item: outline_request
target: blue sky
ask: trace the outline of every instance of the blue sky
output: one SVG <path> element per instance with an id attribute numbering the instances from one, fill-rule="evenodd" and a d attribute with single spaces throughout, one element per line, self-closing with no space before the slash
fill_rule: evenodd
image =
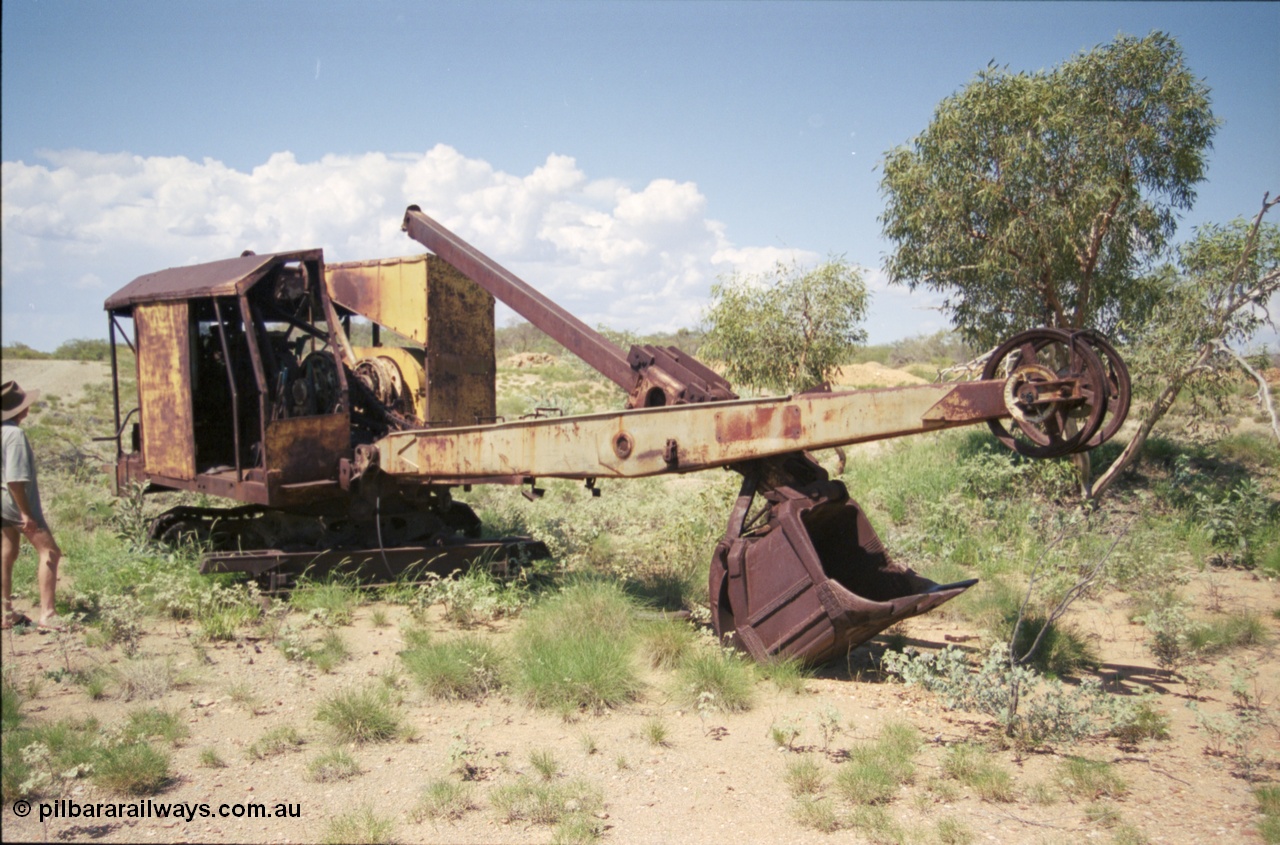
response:
<path id="1" fill-rule="evenodd" d="M 885 151 L 922 131 L 937 104 L 993 60 L 1016 71 L 1047 69 L 1120 33 L 1170 32 L 1182 43 L 1188 64 L 1212 88 L 1215 113 L 1224 120 L 1197 203 L 1182 227 L 1254 213 L 1265 190 L 1280 191 L 1280 4 L 1109 3 L 401 2 L 85 2 L 10 0 L 3 5 L 2 93 L 3 223 L 3 340 L 48 350 L 70 337 L 106 337 L 101 301 L 135 276 L 164 267 L 274 250 L 323 246 L 329 260 L 367 259 L 421 251 L 397 229 L 405 205 L 414 202 L 589 322 L 642 331 L 695 324 L 717 277 L 838 253 L 863 266 L 874 293 L 870 340 L 880 342 L 946 327 L 934 299 L 883 285 L 878 164 Z"/>

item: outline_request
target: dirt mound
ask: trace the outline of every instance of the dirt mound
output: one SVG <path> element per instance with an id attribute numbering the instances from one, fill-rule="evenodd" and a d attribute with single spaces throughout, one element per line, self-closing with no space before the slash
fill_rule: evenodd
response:
<path id="1" fill-rule="evenodd" d="M 549 353 L 531 352 L 513 354 L 502 361 L 502 367 L 512 369 L 549 365 L 557 362 L 557 357 Z"/>
<path id="2" fill-rule="evenodd" d="M 11 360 L 5 359 L 0 367 L 4 381 L 15 380 L 26 390 L 38 389 L 44 398 L 54 397 L 65 402 L 74 402 L 82 395 L 87 384 L 106 382 L 110 376 L 110 365 L 104 362 L 37 359 L 33 360 Z"/>
<path id="3" fill-rule="evenodd" d="M 905 371 L 887 367 L 877 362 L 846 365 L 839 370 L 833 381 L 834 386 L 889 387 L 922 384 L 928 383 L 926 380 Z"/>

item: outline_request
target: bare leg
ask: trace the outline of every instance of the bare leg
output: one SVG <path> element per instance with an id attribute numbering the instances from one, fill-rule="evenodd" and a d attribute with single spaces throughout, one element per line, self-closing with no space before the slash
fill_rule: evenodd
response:
<path id="1" fill-rule="evenodd" d="M 39 554 L 39 562 L 37 577 L 40 596 L 40 612 L 39 625 L 57 624 L 55 605 L 55 596 L 58 566 L 62 555 L 61 550 L 52 534 L 46 528 L 36 528 L 26 535 Z"/>
<path id="2" fill-rule="evenodd" d="M 18 527 L 2 527 L 0 531 L 2 535 L 2 548 L 0 548 L 0 594 L 3 600 L 3 614 L 5 624 L 11 624 L 13 612 L 12 599 L 12 577 L 14 565 L 19 554 L 20 540 L 20 533 Z"/>

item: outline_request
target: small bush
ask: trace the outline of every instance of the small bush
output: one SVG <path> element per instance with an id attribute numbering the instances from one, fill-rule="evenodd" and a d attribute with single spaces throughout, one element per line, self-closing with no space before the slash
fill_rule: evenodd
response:
<path id="1" fill-rule="evenodd" d="M 529 760 L 535 771 L 545 780 L 552 780 L 560 774 L 560 765 L 552 752 L 545 749 L 535 749 L 530 752 Z"/>
<path id="2" fill-rule="evenodd" d="M 634 654 L 632 601 L 615 585 L 599 582 L 583 582 L 572 586 L 528 612 L 514 653 L 513 684 L 533 706 L 555 710 L 567 715 L 576 710 L 601 711 L 636 699 L 641 689 Z"/>
<path id="3" fill-rule="evenodd" d="M 1266 644 L 1270 637 L 1267 627 L 1259 615 L 1248 611 L 1218 615 L 1208 621 L 1192 627 L 1187 634 L 1187 645 L 1193 651 L 1201 655 L 1212 655 L 1229 649 Z"/>
<path id="4" fill-rule="evenodd" d="M 325 624 L 345 626 L 351 623 L 355 608 L 360 604 L 360 596 L 358 591 L 353 585 L 342 580 L 313 581 L 303 580 L 290 596 L 290 604 L 293 609 Z"/>
<path id="5" fill-rule="evenodd" d="M 837 812 L 833 803 L 829 798 L 810 795 L 806 794 L 796 800 L 793 806 L 792 814 L 798 824 L 803 827 L 825 833 L 833 833 L 845 826 L 845 822 Z"/>
<path id="6" fill-rule="evenodd" d="M 701 649 L 682 661 L 676 672 L 676 697 L 688 706 L 699 706 L 701 702 L 709 701 L 712 708 L 725 712 L 742 712 L 750 709 L 753 704 L 754 671 L 752 665 L 736 653 L 720 649 Z"/>
<path id="7" fill-rule="evenodd" d="M 650 665 L 654 668 L 671 669 L 678 665 L 692 650 L 696 643 L 696 633 L 686 621 L 663 619 L 642 625 L 638 631 L 643 651 L 649 655 Z"/>
<path id="8" fill-rule="evenodd" d="M 361 770 L 355 758 L 344 749 L 334 748 L 321 754 L 309 762 L 307 767 L 309 779 L 318 782 L 329 782 L 349 779 L 359 774 Z"/>
<path id="9" fill-rule="evenodd" d="M 825 777 L 821 765 L 810 755 L 803 755 L 788 763 L 783 777 L 793 796 L 797 798 L 808 795 L 815 795 L 821 792 L 825 781 Z"/>
<path id="10" fill-rule="evenodd" d="M 145 742 L 132 742 L 103 749 L 101 753 L 94 762 L 93 779 L 99 785 L 113 792 L 136 796 L 156 794 L 170 782 L 170 757 Z"/>
<path id="11" fill-rule="evenodd" d="M 845 799 L 854 804 L 878 804 L 891 800 L 902 786 L 913 779 L 915 769 L 914 758 L 920 743 L 919 731 L 909 725 L 890 723 L 883 727 L 879 735 L 874 741 L 857 746 L 850 750 L 848 761 L 841 766 L 836 776 L 836 788 Z"/>
<path id="12" fill-rule="evenodd" d="M 1059 763 L 1056 780 L 1065 793 L 1075 798 L 1086 800 L 1095 800 L 1101 797 L 1121 797 L 1127 790 L 1127 785 L 1109 763 L 1077 757 L 1070 757 Z"/>
<path id="13" fill-rule="evenodd" d="M 500 685 L 500 660 L 497 651 L 479 636 L 465 636 L 448 640 L 418 645 L 401 652 L 400 657 L 411 677 L 421 685 L 428 694 L 435 698 L 449 700 L 479 700 Z"/>
<path id="14" fill-rule="evenodd" d="M 477 808 L 471 785 L 448 779 L 438 779 L 429 784 L 425 789 L 416 807 L 411 811 L 410 816 L 415 822 L 424 819 L 441 820 L 456 820 L 461 818 L 468 812 Z"/>
<path id="15" fill-rule="evenodd" d="M 386 687 L 380 684 L 360 689 L 349 689 L 338 692 L 326 698 L 317 711 L 316 719 L 328 724 L 335 732 L 340 741 L 360 744 L 390 740 L 402 730 L 402 721 Z"/>
<path id="16" fill-rule="evenodd" d="M 989 753 L 980 746 L 967 743 L 953 746 L 948 750 L 943 762 L 944 773 L 969 787 L 981 798 L 989 801 L 1008 802 L 1013 800 L 1013 781 L 1009 772 L 990 759 Z"/>
<path id="17" fill-rule="evenodd" d="M 388 845 L 394 841 L 393 836 L 395 826 L 394 821 L 377 815 L 371 806 L 366 805 L 352 812 L 340 815 L 331 819 L 321 840 L 326 845 Z"/>
<path id="18" fill-rule="evenodd" d="M 658 747 L 665 747 L 670 744 L 669 735 L 669 730 L 665 722 L 660 717 L 653 717 L 646 721 L 641 730 L 641 734 L 649 744 Z"/>
<path id="19" fill-rule="evenodd" d="M 179 713 L 152 708 L 130 712 L 122 734 L 130 741 L 139 741 L 159 738 L 173 746 L 190 735 L 190 730 Z"/>
<path id="20" fill-rule="evenodd" d="M 490 793 L 490 803 L 501 818 L 509 822 L 522 820 L 541 825 L 560 825 L 574 816 L 593 817 L 603 808 L 603 796 L 598 788 L 580 778 L 562 782 L 539 782 L 522 775 L 513 783 L 495 787 Z"/>
<path id="21" fill-rule="evenodd" d="M 208 747 L 201 750 L 199 757 L 199 763 L 201 767 L 208 768 L 225 768 L 227 764 L 220 755 L 217 750 L 211 747 Z"/>
<path id="22" fill-rule="evenodd" d="M 114 676 L 121 698 L 126 701 L 139 700 L 152 700 L 160 697 L 179 684 L 180 674 L 172 658 L 160 659 L 133 659 L 123 661 L 115 667 Z"/>
<path id="23" fill-rule="evenodd" d="M 250 745 L 246 750 L 247 757 L 252 760 L 260 760 L 298 749 L 304 742 L 296 728 L 290 725 L 282 725 L 269 730 L 261 737 Z"/>

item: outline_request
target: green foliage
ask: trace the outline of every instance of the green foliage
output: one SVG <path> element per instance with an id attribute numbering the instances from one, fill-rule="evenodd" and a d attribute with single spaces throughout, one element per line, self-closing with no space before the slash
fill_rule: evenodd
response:
<path id="1" fill-rule="evenodd" d="M 409 674 L 431 697 L 448 700 L 479 700 L 500 686 L 501 661 L 498 652 L 484 638 L 469 636 L 413 645 L 399 655 Z"/>
<path id="2" fill-rule="evenodd" d="M 448 577 L 440 577 L 434 573 L 427 573 L 424 583 L 420 585 L 414 603 L 415 612 L 420 616 L 426 608 L 438 603 L 443 605 L 445 619 L 465 628 L 518 614 L 533 598 L 528 583 L 519 579 L 501 579 L 492 574 L 487 565 L 478 562 L 463 572 L 456 572 Z"/>
<path id="3" fill-rule="evenodd" d="M 350 753 L 340 748 L 333 748 L 319 755 L 308 763 L 307 770 L 310 779 L 317 782 L 328 782 L 351 779 L 362 772 L 358 763 Z"/>
<path id="4" fill-rule="evenodd" d="M 533 705 L 558 711 L 565 715 L 581 709 L 599 712 L 637 698 L 641 687 L 634 652 L 634 610 L 631 601 L 616 584 L 598 581 L 581 581 L 542 602 L 527 613 L 514 651 L 513 686 Z"/>
<path id="5" fill-rule="evenodd" d="M 1207 87 L 1185 66 L 1181 47 L 1169 36 L 1156 32 L 1144 38 L 1121 36 L 1046 71 L 1014 74 L 988 66 L 967 86 L 941 102 L 924 133 L 886 155 L 881 186 L 886 199 L 882 230 L 894 247 L 886 265 L 892 282 L 944 292 L 944 307 L 965 338 L 989 348 L 1014 331 L 1038 325 L 1112 328 L 1141 318 L 1151 303 L 1152 287 L 1133 284 L 1133 272 L 1147 256 L 1158 254 L 1175 231 L 1178 212 L 1191 207 L 1218 121 L 1212 115 Z"/>
<path id="6" fill-rule="evenodd" d="M 341 690 L 325 698 L 317 710 L 316 719 L 331 726 L 340 741 L 360 744 L 389 741 L 403 730 L 402 718 L 385 685 L 375 684 L 364 688 Z"/>
<path id="7" fill-rule="evenodd" d="M 158 739 L 174 745 L 191 734 L 184 719 L 179 713 L 152 707 L 130 712 L 122 734 L 127 740 L 133 742 Z"/>
<path id="8" fill-rule="evenodd" d="M 802 796 L 819 794 L 824 787 L 825 776 L 821 766 L 813 756 L 807 754 L 798 757 L 788 763 L 784 773 L 784 779 L 793 796 L 798 798 Z"/>
<path id="9" fill-rule="evenodd" d="M 738 712 L 749 710 L 753 704 L 754 668 L 739 654 L 730 650 L 715 648 L 702 648 L 689 655 L 677 668 L 675 681 L 677 699 L 686 705 L 727 712 Z"/>
<path id="10" fill-rule="evenodd" d="M 1273 845 L 1280 842 L 1280 786 L 1264 786 L 1256 789 L 1254 794 L 1263 817 L 1259 824 L 1259 832 L 1264 842 Z"/>
<path id="11" fill-rule="evenodd" d="M 135 796 L 156 794 L 170 782 L 170 756 L 145 742 L 133 742 L 105 748 L 94 762 L 94 781 L 105 788 L 114 792 Z"/>
<path id="12" fill-rule="evenodd" d="M 392 819 L 381 817 L 368 805 L 364 805 L 356 810 L 336 816 L 330 820 L 321 839 L 323 845 L 390 845 L 394 840 L 395 823 Z"/>
<path id="13" fill-rule="evenodd" d="M 889 801 L 895 796 L 902 785 L 912 781 L 915 770 L 914 758 L 920 746 L 920 734 L 914 727 L 897 722 L 884 725 L 876 739 L 850 748 L 849 759 L 840 767 L 835 779 L 836 790 L 848 801 L 855 804 L 876 804 Z"/>
<path id="14" fill-rule="evenodd" d="M 603 796 L 598 788 L 585 780 L 576 778 L 565 781 L 548 782 L 521 776 L 515 782 L 494 787 L 490 793 L 490 803 L 501 819 L 508 822 L 525 821 L 540 825 L 563 825 L 576 819 L 593 819 L 603 806 Z"/>
<path id="15" fill-rule="evenodd" d="M 884 657 L 884 669 L 901 676 L 906 683 L 920 685 L 940 695 L 948 708 L 976 711 L 995 717 L 1004 729 L 1005 735 L 1021 747 L 1033 748 L 1052 742 L 1072 742 L 1106 731 L 1112 720 L 1112 706 L 1096 681 L 1089 679 L 1072 688 L 1055 679 L 1045 678 L 1026 665 L 1010 666 L 1007 644 L 994 644 L 976 672 L 960 650 L 949 647 L 933 654 L 887 652 Z"/>
<path id="16" fill-rule="evenodd" d="M 278 726 L 269 730 L 251 744 L 246 750 L 246 756 L 251 760 L 262 760 L 288 752 L 298 750 L 305 742 L 295 726 L 285 724 Z"/>
<path id="17" fill-rule="evenodd" d="M 1122 777 L 1116 773 L 1113 766 L 1107 762 L 1090 760 L 1082 757 L 1071 756 L 1063 760 L 1058 767 L 1056 778 L 1059 785 L 1068 796 L 1083 800 L 1093 800 L 1103 797 L 1115 798 L 1124 795 L 1128 788 Z"/>
<path id="18" fill-rule="evenodd" d="M 332 578 L 321 581 L 302 579 L 290 598 L 291 608 L 324 624 L 343 626 L 351 624 L 355 607 L 361 602 L 360 593 L 349 580 L 338 578 Z"/>
<path id="19" fill-rule="evenodd" d="M 813 269 L 779 263 L 768 277 L 735 277 L 712 286 L 712 303 L 705 317 L 707 329 L 702 354 L 706 358 L 725 362 L 727 379 L 736 384 L 777 391 L 809 388 L 829 380 L 838 366 L 846 361 L 856 346 L 865 341 L 866 333 L 858 325 L 866 318 L 870 298 L 859 270 L 841 258 L 833 258 Z"/>
<path id="20" fill-rule="evenodd" d="M 468 812 L 477 808 L 473 795 L 473 790 L 470 784 L 443 778 L 432 781 L 424 790 L 418 803 L 409 816 L 415 821 L 423 819 L 444 820 L 458 820 Z"/>
<path id="21" fill-rule="evenodd" d="M 1008 802 L 1014 799 L 1012 775 L 992 759 L 990 753 L 982 746 L 970 743 L 961 743 L 948 749 L 943 762 L 943 773 L 970 787 L 981 799 L 998 802 Z"/>

